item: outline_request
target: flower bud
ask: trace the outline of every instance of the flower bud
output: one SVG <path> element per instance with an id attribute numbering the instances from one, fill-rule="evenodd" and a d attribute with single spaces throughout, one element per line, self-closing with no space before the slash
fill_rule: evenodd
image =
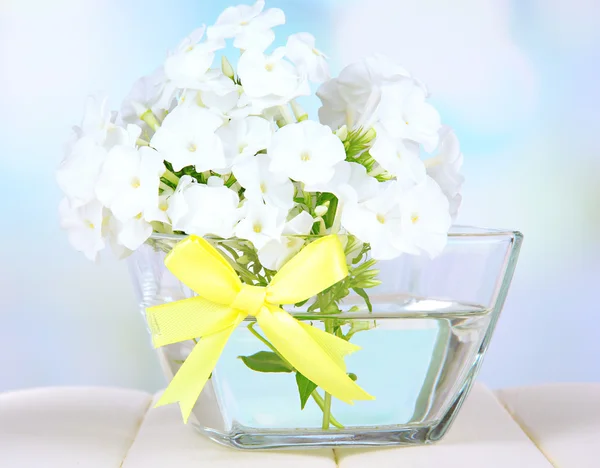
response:
<path id="1" fill-rule="evenodd" d="M 243 266 L 248 264 L 250 259 L 245 255 L 243 255 L 237 259 L 236 262 L 241 265 Z"/>
<path id="2" fill-rule="evenodd" d="M 362 281 L 358 281 L 354 282 L 352 286 L 355 288 L 359 288 L 364 289 L 375 287 L 382 283 L 381 282 L 381 281 L 373 279 L 369 279 Z"/>
<path id="3" fill-rule="evenodd" d="M 234 72 L 232 65 L 231 65 L 226 56 L 222 56 L 221 59 L 221 67 L 224 75 L 233 80 L 235 75 Z"/>
<path id="4" fill-rule="evenodd" d="M 320 205 L 315 208 L 315 214 L 318 216 L 323 216 L 327 213 L 328 209 L 328 207 L 324 205 Z"/>
<path id="5" fill-rule="evenodd" d="M 308 115 L 304 109 L 294 100 L 293 99 L 290 103 L 292 110 L 297 121 L 300 122 L 308 119 Z"/>
<path id="6" fill-rule="evenodd" d="M 377 277 L 379 273 L 379 270 L 368 270 L 363 272 L 356 278 L 361 281 L 365 281 Z"/>
<path id="7" fill-rule="evenodd" d="M 338 129 L 335 133 L 340 139 L 341 141 L 345 141 L 347 139 L 348 135 L 348 130 L 346 125 L 344 125 Z"/>
<path id="8" fill-rule="evenodd" d="M 375 129 L 371 127 L 363 136 L 363 139 L 365 143 L 368 143 L 372 141 L 376 137 L 376 133 Z"/>

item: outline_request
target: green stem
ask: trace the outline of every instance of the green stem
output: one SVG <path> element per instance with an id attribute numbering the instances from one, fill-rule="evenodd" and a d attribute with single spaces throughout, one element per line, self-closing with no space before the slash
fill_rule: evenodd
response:
<path id="1" fill-rule="evenodd" d="M 331 413 L 331 395 L 325 392 L 325 402 L 315 389 L 311 394 L 311 396 L 324 414 L 323 421 L 327 420 L 327 426 L 323 429 L 328 429 L 330 424 L 334 425 L 337 428 L 342 429 L 345 427 L 340 423 L 339 423 Z M 278 351 L 270 342 L 254 329 L 255 322 L 250 322 L 247 327 L 251 333 L 272 351 L 284 362 L 290 367 L 294 368 Z M 325 413 L 327 413 L 327 418 L 325 418 Z"/>
<path id="2" fill-rule="evenodd" d="M 226 182 L 225 181 L 225 186 L 228 186 L 226 187 L 231 188 L 237 181 L 237 180 L 233 174 L 234 173 L 231 173 L 228 178 Z"/>
<path id="3" fill-rule="evenodd" d="M 328 430 L 330 425 L 331 419 L 331 394 L 325 392 L 324 402 L 324 406 L 322 409 L 323 414 L 322 423 L 322 430 Z M 324 319 L 325 331 L 331 334 L 333 331 L 333 324 L 331 319 Z M 323 304 L 320 305 L 320 310 L 323 311 Z"/>
<path id="4" fill-rule="evenodd" d="M 326 392 L 325 394 L 324 403 L 323 414 L 322 425 L 322 429 L 325 430 L 329 429 L 330 424 L 331 420 L 331 396 L 330 394 Z"/>
<path id="5" fill-rule="evenodd" d="M 259 333 L 254 329 L 255 322 L 250 322 L 247 327 L 254 336 L 256 337 L 270 349 L 288 365 L 292 368 L 294 367 L 277 351 L 277 350 L 274 346 Z"/>
<path id="6" fill-rule="evenodd" d="M 323 399 L 317 391 L 318 390 L 314 390 L 311 394 L 311 396 L 322 411 L 325 411 L 325 403 Z M 339 429 L 344 429 L 344 427 L 331 413 L 329 416 L 329 422 L 334 426 Z"/>

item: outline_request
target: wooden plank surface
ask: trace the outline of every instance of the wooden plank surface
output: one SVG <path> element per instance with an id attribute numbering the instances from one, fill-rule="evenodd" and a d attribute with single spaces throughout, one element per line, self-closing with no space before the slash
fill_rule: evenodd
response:
<path id="1" fill-rule="evenodd" d="M 144 392 L 110 388 L 46 388 L 0 394 L 0 465 L 15 468 L 28 467 L 61 468 L 176 468 L 180 467 L 301 468 L 396 468 L 585 468 L 600 467 L 600 463 L 594 452 L 600 444 L 600 384 L 564 384 L 502 390 L 495 394 L 481 384 L 475 386 L 453 426 L 443 441 L 431 446 L 372 449 L 328 449 L 304 451 L 275 451 L 253 452 L 235 450 L 215 444 L 196 432 L 192 425 L 182 425 L 178 408 L 173 405 L 150 410 L 152 396 Z"/>

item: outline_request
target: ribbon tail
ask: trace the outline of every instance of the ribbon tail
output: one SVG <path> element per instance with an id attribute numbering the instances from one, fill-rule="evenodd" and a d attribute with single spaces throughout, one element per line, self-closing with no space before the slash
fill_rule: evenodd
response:
<path id="1" fill-rule="evenodd" d="M 356 349 L 353 345 L 337 343 L 340 338 L 334 337 L 324 339 L 321 334 L 308 332 L 305 327 L 288 313 L 279 308 L 272 306 L 265 306 L 257 316 L 257 321 L 266 336 L 281 354 L 294 368 L 327 392 L 346 403 L 352 404 L 353 400 L 371 400 L 375 398 L 369 394 L 348 377 L 345 370 L 345 365 L 339 366 L 345 354 Z M 318 335 L 317 340 L 313 337 Z"/>
<path id="2" fill-rule="evenodd" d="M 328 355 L 338 366 L 346 372 L 346 366 L 344 360 L 345 356 L 361 349 L 360 346 L 354 344 L 346 341 L 336 336 L 302 322 L 298 321 L 299 324 L 304 330 Z"/>
<path id="3" fill-rule="evenodd" d="M 156 407 L 179 402 L 180 408 L 184 422 L 187 423 L 190 414 L 221 354 L 231 334 L 244 318 L 244 314 L 238 314 L 238 316 L 230 326 L 217 332 L 201 338 L 183 364 L 157 403 Z"/>

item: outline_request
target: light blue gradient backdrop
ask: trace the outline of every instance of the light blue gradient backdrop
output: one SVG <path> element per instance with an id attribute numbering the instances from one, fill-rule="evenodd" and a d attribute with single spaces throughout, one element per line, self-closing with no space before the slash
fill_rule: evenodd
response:
<path id="1" fill-rule="evenodd" d="M 285 9 L 289 23 L 277 30 L 280 36 L 299 31 L 313 32 L 321 49 L 331 56 L 334 72 L 353 59 L 379 51 L 391 56 L 429 84 L 445 121 L 456 128 L 463 144 L 466 179 L 460 223 L 521 229 L 526 238 L 516 276 L 480 378 L 493 387 L 555 381 L 600 381 L 600 307 L 597 293 L 600 283 L 600 7 L 592 0 L 435 1 L 431 0 L 272 1 L 267 4 Z M 116 385 L 154 390 L 164 385 L 141 316 L 137 313 L 125 264 L 108 259 L 95 266 L 71 249 L 58 226 L 57 207 L 60 196 L 52 174 L 62 157 L 62 143 L 81 116 L 86 93 L 106 89 L 116 108 L 136 78 L 160 64 L 168 50 L 200 23 L 212 23 L 228 1 L 137 1 L 3 0 L 0 6 L 0 159 L 3 169 L 1 189 L 0 296 L 0 390 L 43 385 L 86 384 Z M 316 100 L 307 106 L 315 116 Z"/>

